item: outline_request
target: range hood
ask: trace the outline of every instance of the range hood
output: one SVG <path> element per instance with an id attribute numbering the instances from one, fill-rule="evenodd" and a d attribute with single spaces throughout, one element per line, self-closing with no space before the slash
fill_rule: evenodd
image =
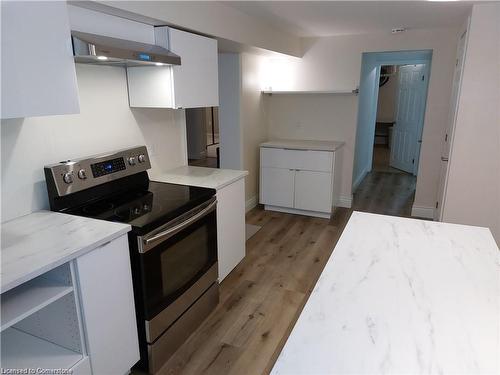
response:
<path id="1" fill-rule="evenodd" d="M 74 58 L 76 62 L 81 63 L 105 65 L 135 66 L 154 65 L 181 65 L 181 57 L 160 46 L 98 35 L 76 31 L 71 31 Z"/>

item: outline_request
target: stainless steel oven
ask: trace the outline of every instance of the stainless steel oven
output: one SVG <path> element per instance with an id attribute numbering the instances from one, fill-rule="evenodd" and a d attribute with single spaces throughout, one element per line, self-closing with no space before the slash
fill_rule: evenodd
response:
<path id="1" fill-rule="evenodd" d="M 148 345 L 148 359 L 150 371 L 155 373 L 186 338 L 194 331 L 205 316 L 196 312 L 200 310 L 205 311 L 208 299 L 212 301 L 209 305 L 216 305 L 218 301 L 217 278 L 217 247 L 216 198 L 213 198 L 173 220 L 142 236 L 137 236 L 137 246 L 139 254 L 142 294 L 144 302 L 145 332 Z M 203 301 L 197 310 L 196 303 L 207 291 L 209 295 Z M 190 315 L 184 318 L 183 314 L 192 306 Z M 208 291 L 213 286 L 213 291 Z"/>

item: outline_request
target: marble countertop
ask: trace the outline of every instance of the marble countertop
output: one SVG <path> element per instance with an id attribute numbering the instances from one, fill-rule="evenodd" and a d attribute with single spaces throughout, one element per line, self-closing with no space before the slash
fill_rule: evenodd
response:
<path id="1" fill-rule="evenodd" d="M 150 180 L 183 185 L 203 187 L 215 189 L 220 189 L 248 175 L 248 171 L 240 170 L 223 169 L 189 166 L 183 166 L 158 174 L 150 174 Z"/>
<path id="2" fill-rule="evenodd" d="M 270 374 L 500 374 L 500 356 L 500 253 L 488 229 L 483 228 L 354 212 Z"/>
<path id="3" fill-rule="evenodd" d="M 271 141 L 268 141 L 260 144 L 261 147 L 280 148 L 286 148 L 303 150 L 326 151 L 335 151 L 342 147 L 346 143 L 338 141 L 324 141 L 302 140 L 275 140 Z"/>
<path id="4" fill-rule="evenodd" d="M 47 211 L 40 211 L 2 223 L 1 234 L 1 268 L 0 272 L 1 282 L 0 291 L 3 293 L 52 269 L 84 254 L 130 231 L 131 227 L 127 224 L 116 223 L 53 212 Z"/>

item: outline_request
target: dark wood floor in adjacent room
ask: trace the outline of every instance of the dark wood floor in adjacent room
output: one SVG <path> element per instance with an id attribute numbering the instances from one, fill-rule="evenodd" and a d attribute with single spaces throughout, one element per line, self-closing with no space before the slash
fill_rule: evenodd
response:
<path id="1" fill-rule="evenodd" d="M 354 210 L 395 216 L 410 217 L 416 186 L 416 177 L 411 174 L 394 168 L 389 165 L 390 149 L 383 146 L 375 146 L 373 154 L 373 162 L 372 171 L 367 174 L 354 193 L 352 208 Z"/>

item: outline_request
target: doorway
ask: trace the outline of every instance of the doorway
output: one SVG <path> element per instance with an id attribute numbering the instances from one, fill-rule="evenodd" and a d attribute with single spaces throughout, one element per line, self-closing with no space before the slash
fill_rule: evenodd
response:
<path id="1" fill-rule="evenodd" d="M 207 107 L 205 108 L 198 108 L 186 109 L 186 129 L 188 156 L 188 165 L 193 166 L 216 168 L 220 168 L 219 132 L 218 107 Z"/>
<path id="2" fill-rule="evenodd" d="M 353 172 L 353 209 L 362 211 L 399 216 L 411 216 L 418 175 L 421 145 L 432 51 L 405 51 L 398 52 L 364 53 L 362 63 L 359 98 L 355 156 Z"/>

